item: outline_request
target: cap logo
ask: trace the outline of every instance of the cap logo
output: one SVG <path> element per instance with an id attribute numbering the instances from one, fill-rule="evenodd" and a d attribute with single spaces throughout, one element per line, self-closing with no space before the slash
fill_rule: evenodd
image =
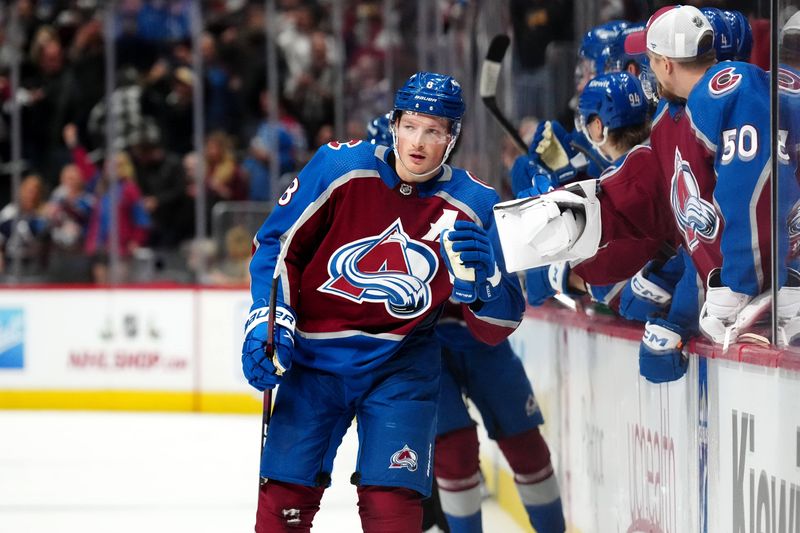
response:
<path id="1" fill-rule="evenodd" d="M 700 16 L 695 15 L 692 19 L 692 23 L 698 28 L 702 28 L 703 26 L 703 22 Z"/>

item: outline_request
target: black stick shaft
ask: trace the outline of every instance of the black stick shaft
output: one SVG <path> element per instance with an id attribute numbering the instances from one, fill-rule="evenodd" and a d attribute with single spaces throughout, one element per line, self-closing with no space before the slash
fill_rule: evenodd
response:
<path id="1" fill-rule="evenodd" d="M 275 276 L 272 281 L 267 328 L 267 339 L 265 349 L 265 356 L 272 359 L 274 351 L 274 328 L 279 277 Z M 269 389 L 263 392 L 262 413 L 262 428 L 260 454 L 260 459 L 262 459 L 267 437 L 271 416 L 273 390 Z M 259 487 L 267 481 L 259 475 Z"/>
<path id="2" fill-rule="evenodd" d="M 521 154 L 527 154 L 528 148 L 526 144 L 521 138 L 517 130 L 500 109 L 496 99 L 500 72 L 503 59 L 510 43 L 509 37 L 504 34 L 498 34 L 492 40 L 482 65 L 479 89 L 481 98 L 486 107 L 495 118 L 503 129 L 510 137 Z"/>

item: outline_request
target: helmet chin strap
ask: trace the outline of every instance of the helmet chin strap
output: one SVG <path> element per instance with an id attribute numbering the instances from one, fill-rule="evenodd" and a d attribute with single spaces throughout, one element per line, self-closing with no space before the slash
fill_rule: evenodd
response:
<path id="1" fill-rule="evenodd" d="M 589 141 L 590 143 L 604 159 L 610 163 L 614 160 L 609 156 L 604 153 L 601 149 L 602 146 L 606 145 L 609 139 L 608 132 L 608 127 L 604 125 L 602 132 L 602 137 L 601 141 L 595 141 L 589 133 L 588 128 L 582 130 L 585 136 Z"/>
<path id="2" fill-rule="evenodd" d="M 443 166 L 455 144 L 460 132 L 460 124 L 456 125 L 456 130 L 447 146 L 447 147 L 441 161 L 435 168 L 428 172 L 422 174 L 411 171 L 402 159 L 397 148 L 398 142 L 396 130 L 393 123 L 391 123 L 389 128 L 392 135 L 393 145 L 392 149 L 396 158 L 407 172 L 412 176 L 416 178 L 422 178 L 435 173 Z"/>

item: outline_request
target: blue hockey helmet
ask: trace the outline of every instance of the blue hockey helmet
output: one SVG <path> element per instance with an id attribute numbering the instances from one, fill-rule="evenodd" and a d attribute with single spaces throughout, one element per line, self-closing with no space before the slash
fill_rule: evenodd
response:
<path id="1" fill-rule="evenodd" d="M 646 27 L 644 23 L 629 23 L 620 31 L 618 35 L 609 45 L 605 53 L 606 59 L 605 73 L 621 71 L 626 70 L 630 63 L 635 63 L 638 68 L 643 61 L 647 61 L 647 54 L 630 54 L 625 49 L 625 42 L 628 35 L 636 32 L 645 30 Z"/>
<path id="2" fill-rule="evenodd" d="M 733 60 L 736 52 L 736 46 L 734 33 L 729 20 L 721 9 L 710 7 L 703 7 L 699 9 L 713 28 L 714 35 L 713 40 L 713 46 L 716 52 L 717 61 Z"/>
<path id="3" fill-rule="evenodd" d="M 390 128 L 390 119 L 391 113 L 385 114 L 375 118 L 367 124 L 367 140 L 372 144 L 382 145 L 384 146 L 391 147 L 393 143 Z"/>
<path id="4" fill-rule="evenodd" d="M 583 59 L 588 60 L 592 65 L 594 69 L 594 75 L 600 75 L 610 71 L 614 67 L 614 63 L 618 58 L 614 55 L 623 51 L 617 49 L 616 45 L 622 32 L 631 24 L 625 21 L 612 21 L 594 27 L 584 35 L 579 51 L 579 56 Z"/>
<path id="5" fill-rule="evenodd" d="M 738 61 L 749 61 L 752 49 L 753 41 L 752 29 L 746 16 L 739 11 L 733 10 L 723 10 L 723 14 L 728 20 L 733 34 L 735 50 L 733 60 Z"/>
<path id="6" fill-rule="evenodd" d="M 587 85 L 579 98 L 578 109 L 579 121 L 582 131 L 594 116 L 598 116 L 606 129 L 611 130 L 644 123 L 647 119 L 648 103 L 638 78 L 626 72 L 618 72 L 599 76 L 591 80 Z"/>
<path id="7" fill-rule="evenodd" d="M 465 110 L 465 105 L 460 84 L 451 76 L 429 72 L 419 72 L 412 75 L 397 92 L 395 97 L 392 122 L 397 111 L 415 112 L 448 119 L 452 122 L 454 136 L 460 128 L 460 123 Z"/>
<path id="8" fill-rule="evenodd" d="M 462 88 L 458 81 L 448 75 L 422 71 L 412 75 L 396 93 L 393 110 L 390 114 L 390 130 L 392 137 L 392 145 L 396 158 L 405 166 L 397 149 L 397 132 L 395 125 L 401 112 L 413 112 L 448 119 L 450 123 L 450 139 L 438 168 L 445 163 L 456 143 L 461 130 L 461 120 L 465 111 L 465 105 L 462 95 Z M 406 168 L 413 175 L 417 175 L 412 172 Z"/>

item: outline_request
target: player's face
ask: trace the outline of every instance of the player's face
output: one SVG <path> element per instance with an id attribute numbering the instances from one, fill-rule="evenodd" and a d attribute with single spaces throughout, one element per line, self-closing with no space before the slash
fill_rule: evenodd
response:
<path id="1" fill-rule="evenodd" d="M 398 173 L 403 180 L 409 182 L 424 182 L 434 177 L 442 162 L 447 146 L 451 139 L 449 121 L 440 117 L 404 112 L 396 125 L 397 135 L 397 150 L 402 164 L 397 166 Z"/>
<path id="2" fill-rule="evenodd" d="M 660 97 L 673 101 L 677 99 L 674 90 L 674 70 L 669 62 L 665 57 L 652 53 L 648 51 L 648 55 L 650 63 L 650 68 L 658 83 L 658 92 Z"/>

